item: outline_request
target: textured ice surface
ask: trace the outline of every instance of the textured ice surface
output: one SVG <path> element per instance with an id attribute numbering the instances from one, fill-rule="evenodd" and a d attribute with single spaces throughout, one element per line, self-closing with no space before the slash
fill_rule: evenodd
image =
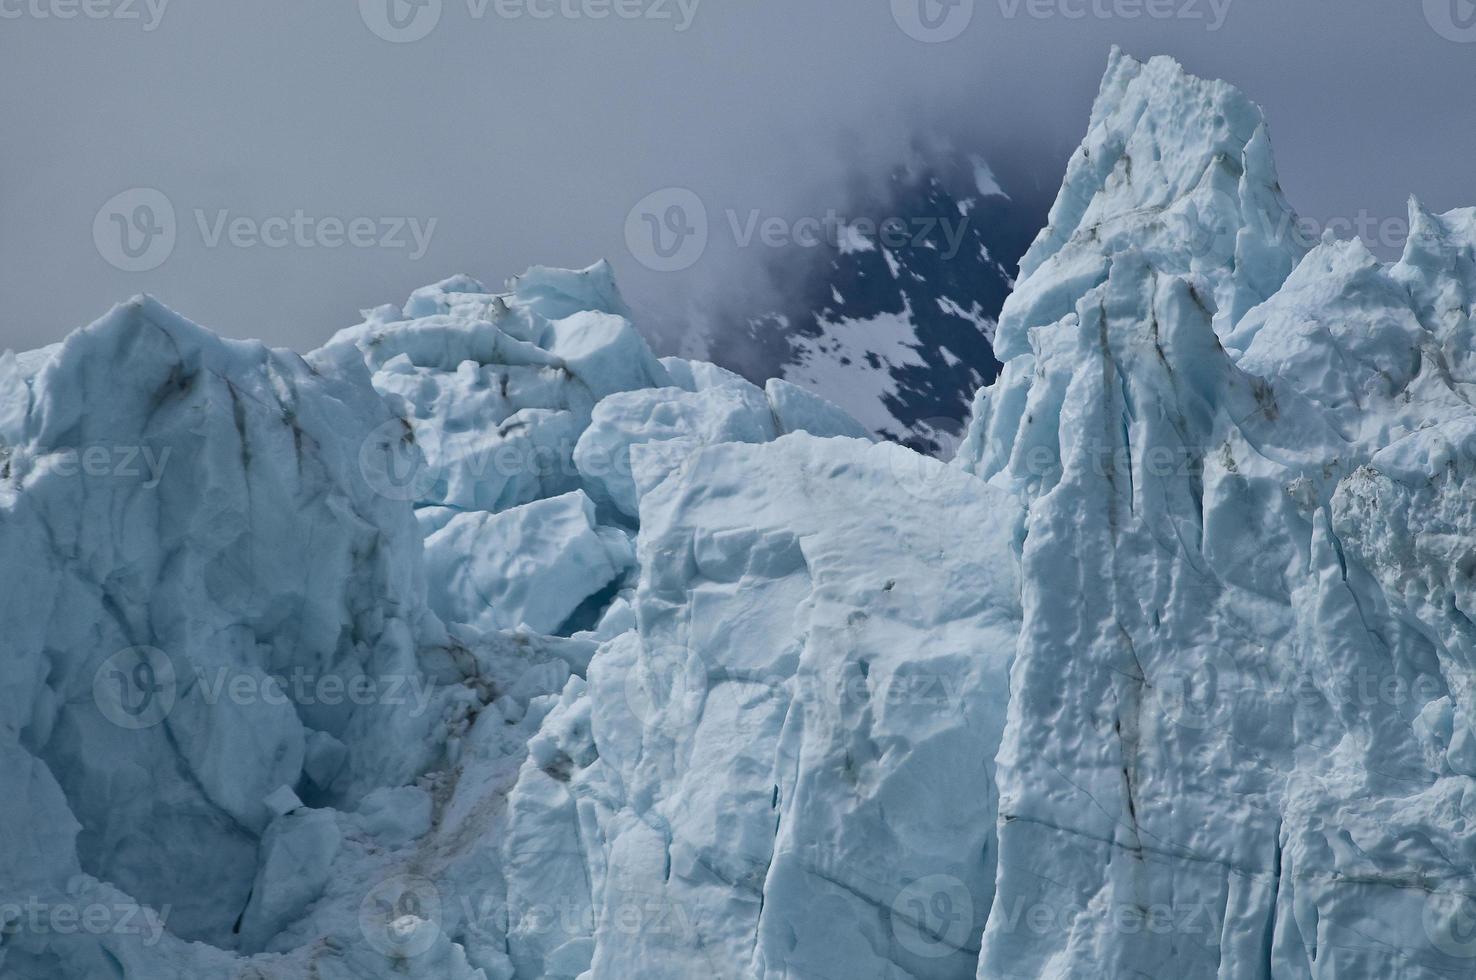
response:
<path id="1" fill-rule="evenodd" d="M 971 971 L 993 884 L 995 796 L 992 761 L 1004 720 L 1008 667 L 1019 622 L 1009 545 L 1015 512 L 1003 496 L 962 473 L 897 447 L 800 435 L 768 445 L 723 444 L 703 448 L 674 471 L 661 453 L 637 454 L 637 474 L 652 487 L 642 495 L 636 629 L 603 646 L 589 667 L 589 683 L 569 689 L 539 736 L 514 795 L 563 814 L 565 850 L 517 854 L 528 884 L 571 881 L 571 903 L 593 906 L 595 976 L 952 976 Z M 905 891 L 918 877 L 946 879 L 959 893 L 958 919 L 942 937 L 918 920 Z M 939 524 L 920 500 L 945 508 L 973 532 L 968 543 Z M 572 774 L 540 767 L 538 755 L 568 761 Z M 547 954 L 529 945 L 529 964 Z"/>
<path id="2" fill-rule="evenodd" d="M 1001 382 L 982 394 L 960 465 L 1019 497 L 1029 511 L 1020 555 L 1024 622 L 1011 683 L 1010 719 L 1000 754 L 1000 868 L 978 976 L 1414 977 L 1472 975 L 1476 801 L 1469 775 L 1472 632 L 1464 611 L 1471 547 L 1470 292 L 1474 244 L 1469 211 L 1434 217 L 1414 206 L 1414 230 L 1402 261 L 1381 267 L 1360 243 L 1326 241 L 1304 257 L 1264 231 L 1286 226 L 1259 113 L 1230 88 L 1186 77 L 1173 63 L 1114 57 L 1085 142 L 1000 324 Z"/>
<path id="3" fill-rule="evenodd" d="M 627 535 L 619 529 L 597 527 L 593 502 L 580 490 L 493 514 L 485 512 L 458 513 L 425 540 L 425 557 L 432 607 L 445 619 L 492 629 L 524 626 L 542 634 L 555 634 L 586 601 L 617 580 L 633 563 L 633 550 Z"/>
<path id="4" fill-rule="evenodd" d="M 6 833 L 46 835 L 48 843 L 31 851 L 20 836 L 6 840 L 8 902 L 106 904 L 113 887 L 167 915 L 171 935 L 231 946 L 273 818 L 264 798 L 283 785 L 298 786 L 320 803 L 349 805 L 371 787 L 409 781 L 435 759 L 434 713 L 401 712 L 370 699 L 302 698 L 296 707 L 276 694 L 268 676 L 400 677 L 407 687 L 423 684 L 416 648 L 443 642 L 444 630 L 425 610 L 419 534 L 408 509 L 371 491 L 357 470 L 357 443 L 390 415 L 359 364 L 321 356 L 309 360 L 250 344 L 222 341 L 146 299 L 124 305 L 41 358 L 6 359 L 5 477 L 0 514 L 6 666 L 0 689 L 7 773 L 25 801 Z M 107 956 L 79 935 L 43 934 L 23 926 L 5 943 L 5 968 L 22 976 L 99 975 Z M 309 740 L 317 733 L 337 747 L 335 763 L 304 776 Z"/>
<path id="5" fill-rule="evenodd" d="M 375 311 L 308 358 L 219 339 L 145 298 L 124 305 L 56 347 L 0 358 L 0 615 L 6 638 L 0 697 L 0 975 L 28 980 L 457 980 L 686 978 L 1465 977 L 1476 974 L 1476 511 L 1475 366 L 1476 210 L 1433 215 L 1414 204 L 1405 256 L 1385 266 L 1355 242 L 1297 245 L 1259 110 L 1230 87 L 1114 53 L 1083 145 L 999 323 L 1000 381 L 978 394 L 968 437 L 952 466 L 868 438 L 841 410 L 781 381 L 762 389 L 712 365 L 652 356 L 605 268 L 531 271 L 500 294 L 457 276 Z"/>

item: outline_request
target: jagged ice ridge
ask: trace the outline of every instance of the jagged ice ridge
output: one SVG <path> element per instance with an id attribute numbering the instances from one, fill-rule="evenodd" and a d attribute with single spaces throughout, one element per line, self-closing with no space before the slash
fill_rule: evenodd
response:
<path id="1" fill-rule="evenodd" d="M 1458 977 L 1476 973 L 1476 624 L 1475 209 L 1434 216 L 1415 204 L 1403 258 L 1383 265 L 1359 242 L 1296 243 L 1260 111 L 1232 87 L 1114 52 L 1082 146 L 998 323 L 999 381 L 978 393 L 966 441 L 951 466 L 869 438 L 843 411 L 784 381 L 760 388 L 714 366 L 652 355 L 602 264 L 580 272 L 535 268 L 500 294 L 459 276 L 376 311 L 308 357 L 218 338 L 147 299 L 134 300 L 52 348 L 0 358 L 0 618 L 8 635 L 0 689 L 0 970 L 6 977 L 510 980 L 520 978 Z"/>

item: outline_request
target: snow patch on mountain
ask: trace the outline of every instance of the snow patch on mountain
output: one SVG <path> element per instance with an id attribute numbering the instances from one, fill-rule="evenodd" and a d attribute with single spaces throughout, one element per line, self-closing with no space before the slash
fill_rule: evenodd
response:
<path id="1" fill-rule="evenodd" d="M 711 333 L 706 354 L 756 381 L 779 376 L 844 407 L 875 435 L 946 456 L 967 416 L 973 392 L 996 377 L 998 366 L 990 347 L 998 312 L 1013 283 L 1012 262 L 1023 251 L 1039 222 L 1034 203 L 1012 201 L 998 186 L 987 163 L 977 156 L 951 154 L 893 175 L 883 199 L 856 209 L 879 217 L 840 226 L 835 247 L 820 254 L 786 254 L 775 263 L 775 278 L 787 298 L 775 312 L 759 315 L 746 308 Z"/>
<path id="2" fill-rule="evenodd" d="M 886 431 L 895 421 L 887 406 L 889 400 L 898 397 L 899 387 L 894 372 L 903 367 L 924 367 L 926 363 L 918 351 L 918 340 L 910 309 L 905 305 L 899 313 L 884 313 L 868 319 L 839 319 L 832 324 L 836 329 L 816 337 L 800 337 L 794 341 L 794 363 L 785 369 L 785 379 L 817 392 L 830 392 L 834 400 L 872 432 Z"/>

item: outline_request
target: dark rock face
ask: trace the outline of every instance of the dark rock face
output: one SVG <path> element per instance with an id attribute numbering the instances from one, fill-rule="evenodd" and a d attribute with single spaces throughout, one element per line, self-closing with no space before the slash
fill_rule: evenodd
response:
<path id="1" fill-rule="evenodd" d="M 885 192 L 859 205 L 843 223 L 828 222 L 824 243 L 808 249 L 793 247 L 774 259 L 769 271 L 789 299 L 785 307 L 717 330 L 708 352 L 713 360 L 754 380 L 780 376 L 836 402 L 879 436 L 931 453 L 948 454 L 967 416 L 974 391 L 995 379 L 1000 367 L 990 347 L 997 315 L 1012 286 L 1018 260 L 1044 220 L 1045 206 L 1035 201 L 1018 202 L 1000 191 L 986 165 L 966 157 L 940 165 L 896 170 Z"/>

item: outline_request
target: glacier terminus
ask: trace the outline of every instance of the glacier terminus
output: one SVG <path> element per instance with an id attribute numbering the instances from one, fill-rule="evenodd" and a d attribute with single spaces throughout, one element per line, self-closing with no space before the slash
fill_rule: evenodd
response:
<path id="1" fill-rule="evenodd" d="M 373 310 L 309 355 L 218 337 L 149 297 L 133 299 L 51 347 L 0 356 L 0 827 L 0 976 L 12 980 L 970 980 L 1108 977 L 1361 980 L 1476 978 L 1476 208 L 1434 214 L 1413 200 L 1403 255 L 1384 262 L 1358 240 L 1298 241 L 1261 110 L 1232 86 L 1113 50 L 1083 139 L 990 337 L 994 356 L 956 457 L 942 461 L 883 440 L 837 405 L 782 378 L 759 385 L 713 364 L 654 354 L 605 262 L 578 271 L 535 267 L 497 291 L 460 275 Z"/>

